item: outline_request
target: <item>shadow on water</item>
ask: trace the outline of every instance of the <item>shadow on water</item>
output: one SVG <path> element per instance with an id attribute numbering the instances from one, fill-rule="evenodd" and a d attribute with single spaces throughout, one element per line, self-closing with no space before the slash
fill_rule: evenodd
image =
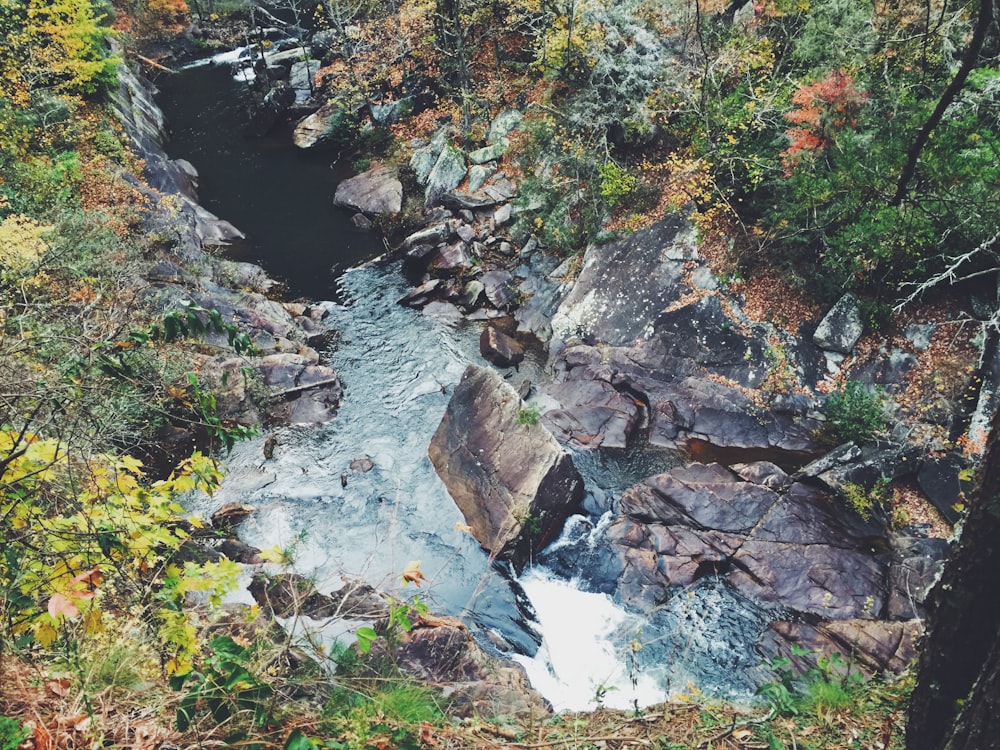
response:
<path id="1" fill-rule="evenodd" d="M 350 165 L 333 162 L 337 154 L 306 152 L 296 148 L 291 139 L 291 123 L 277 128 L 266 137 L 256 138 L 245 135 L 247 103 L 244 87 L 233 84 L 228 65 L 192 67 L 157 79 L 160 106 L 167 114 L 171 140 L 167 147 L 171 158 L 185 158 L 199 170 L 199 196 L 204 207 L 231 222 L 247 235 L 247 241 L 234 244 L 227 252 L 229 258 L 259 263 L 274 277 L 284 282 L 290 296 L 319 300 L 336 298 L 335 280 L 340 273 L 383 252 L 383 246 L 376 234 L 359 231 L 352 225 L 349 214 L 332 203 L 337 182 L 352 174 Z"/>

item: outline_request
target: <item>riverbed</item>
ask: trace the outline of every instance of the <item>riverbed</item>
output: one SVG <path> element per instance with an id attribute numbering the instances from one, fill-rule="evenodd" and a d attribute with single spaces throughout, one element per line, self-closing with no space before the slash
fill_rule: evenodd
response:
<path id="1" fill-rule="evenodd" d="M 322 303 L 340 337 L 325 355 L 344 381 L 344 401 L 336 420 L 318 427 L 286 427 L 275 431 L 273 457 L 264 459 L 263 437 L 239 445 L 226 460 L 227 476 L 219 493 L 192 509 L 209 511 L 229 501 L 252 505 L 258 512 L 240 528 L 244 541 L 262 548 L 281 546 L 296 571 L 312 577 L 323 592 L 358 578 L 405 599 L 416 595 L 434 611 L 460 617 L 488 649 L 521 662 L 535 685 L 558 709 L 587 709 L 602 705 L 631 708 L 652 704 L 682 692 L 702 690 L 739 698 L 748 696 L 753 682 L 748 673 L 758 661 L 753 645 L 767 621 L 761 612 L 720 582 L 708 579 L 668 600 L 650 618 L 626 610 L 584 570 L 560 567 L 559 548 L 587 548 L 579 559 L 610 553 L 600 545 L 615 497 L 633 483 L 678 464 L 678 455 L 649 449 L 585 451 L 574 456 L 586 484 L 588 515 L 574 517 L 552 550 L 520 577 L 492 562 L 462 526 L 464 520 L 426 456 L 427 445 L 467 364 L 486 364 L 478 352 L 479 325 L 465 320 L 438 319 L 396 304 L 408 288 L 398 263 L 369 262 L 385 249 L 376 235 L 359 232 L 331 202 L 337 181 L 352 173 L 351 166 L 333 162 L 330 155 L 297 152 L 285 127 L 260 140 L 242 136 L 244 102 L 226 67 L 199 66 L 161 83 L 161 101 L 172 127 L 171 157 L 185 157 L 199 169 L 201 203 L 245 232 L 248 240 L 228 249 L 232 258 L 256 262 L 285 284 L 290 295 Z M 535 355 L 518 371 L 506 372 L 516 387 L 525 377 L 537 383 L 546 377 L 543 358 Z M 400 573 L 416 561 L 428 582 L 423 587 L 404 586 Z"/>

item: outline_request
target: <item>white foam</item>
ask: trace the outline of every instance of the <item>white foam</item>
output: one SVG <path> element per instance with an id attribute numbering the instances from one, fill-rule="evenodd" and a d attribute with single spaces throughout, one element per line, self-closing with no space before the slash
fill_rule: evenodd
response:
<path id="1" fill-rule="evenodd" d="M 534 658 L 522 656 L 515 657 L 525 669 L 534 688 L 547 698 L 557 711 L 569 710 L 574 711 L 592 710 L 600 705 L 624 709 L 651 705 L 665 701 L 667 696 L 663 681 L 652 674 L 637 674 L 634 666 L 630 668 L 630 656 L 633 642 L 638 642 L 642 620 L 624 610 L 605 595 L 580 591 L 573 583 L 549 577 L 544 571 L 534 568 L 519 581 L 537 613 L 538 629 L 543 637 L 543 644 Z"/>

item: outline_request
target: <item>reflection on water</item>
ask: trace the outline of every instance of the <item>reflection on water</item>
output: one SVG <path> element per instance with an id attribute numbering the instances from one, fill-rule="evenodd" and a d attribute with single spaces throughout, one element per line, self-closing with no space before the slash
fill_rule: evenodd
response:
<path id="1" fill-rule="evenodd" d="M 280 127 L 266 137 L 254 138 L 244 135 L 247 108 L 246 89 L 234 85 L 227 65 L 194 67 L 161 77 L 156 82 L 162 94 L 157 98 L 168 117 L 171 139 L 167 149 L 172 158 L 185 158 L 195 165 L 200 175 L 199 196 L 204 207 L 231 222 L 247 235 L 247 242 L 234 244 L 227 254 L 234 259 L 258 262 L 287 285 L 291 296 L 318 300 L 335 298 L 335 278 L 344 270 L 383 252 L 384 246 L 375 235 L 354 229 L 348 213 L 332 204 L 337 182 L 349 175 L 350 166 L 333 163 L 336 155 L 301 151 L 291 143 L 290 126 Z"/>

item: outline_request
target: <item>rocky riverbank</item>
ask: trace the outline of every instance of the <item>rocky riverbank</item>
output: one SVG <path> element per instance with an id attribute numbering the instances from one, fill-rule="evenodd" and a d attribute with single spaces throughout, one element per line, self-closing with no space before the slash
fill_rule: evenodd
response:
<path id="1" fill-rule="evenodd" d="M 508 109 L 491 121 L 483 146 L 466 153 L 450 125 L 409 144 L 409 165 L 421 190 L 424 224 L 397 247 L 414 286 L 399 302 L 438 317 L 485 321 L 481 354 L 507 375 L 524 357 L 524 347 L 546 346 L 554 383 L 535 384 L 541 393 L 530 403 L 495 376 L 472 370 L 456 394 L 430 452 L 436 466 L 481 545 L 522 565 L 554 537 L 581 500 L 568 451 L 513 448 L 523 436 L 547 430 L 568 450 L 621 449 L 633 444 L 686 452 L 695 462 L 666 474 L 650 477 L 608 503 L 614 518 L 603 541 L 605 558 L 592 576 L 572 551 L 560 551 L 561 564 L 582 574 L 594 590 L 612 592 L 631 607 L 651 611 L 682 588 L 712 576 L 768 608 L 773 620 L 760 644 L 761 654 L 790 653 L 794 643 L 822 652 L 847 652 L 870 670 L 901 670 L 910 660 L 924 596 L 948 552 L 946 542 L 926 538 L 928 529 L 894 513 L 885 491 L 921 493 L 951 522 L 957 519 L 968 472 L 978 459 L 981 425 L 988 424 L 998 365 L 987 341 L 979 342 L 985 364 L 966 387 L 924 399 L 925 354 L 946 331 L 934 321 L 915 323 L 899 333 L 862 337 L 864 328 L 859 301 L 847 296 L 818 319 L 776 322 L 751 318 L 740 292 L 714 274 L 687 216 L 678 212 L 633 235 L 589 248 L 579 264 L 554 259 L 519 217 L 526 206 L 503 159 L 522 114 Z M 263 327 L 274 340 L 259 366 L 264 383 L 292 401 L 284 407 L 294 421 L 319 421 L 334 414 L 333 380 L 310 348 L 290 353 L 287 345 L 323 319 L 320 305 L 290 308 Z M 830 446 L 824 404 L 830 389 L 847 378 L 885 389 L 891 399 L 893 427 L 877 444 Z M 357 227 L 392 219 L 408 197 L 394 169 L 380 165 L 341 184 L 334 203 L 355 213 Z M 338 110 L 321 107 L 300 122 L 295 141 L 303 149 L 320 144 Z M 249 302 L 206 298 L 198 304 L 250 320 Z M 191 207 L 196 234 L 223 231 Z M 482 481 L 470 475 L 469 461 L 483 469 Z M 235 415 L 247 402 L 233 393 Z M 527 490 L 520 484 L 534 475 L 539 479 Z M 562 467 L 552 481 L 550 466 Z"/>

